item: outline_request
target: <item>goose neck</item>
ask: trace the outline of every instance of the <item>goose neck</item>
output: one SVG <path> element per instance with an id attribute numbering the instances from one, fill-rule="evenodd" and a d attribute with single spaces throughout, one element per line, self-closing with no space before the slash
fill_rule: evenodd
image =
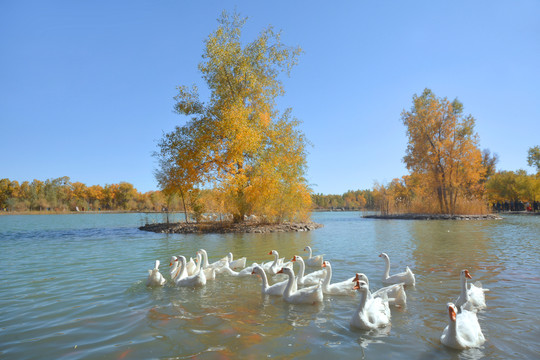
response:
<path id="1" fill-rule="evenodd" d="M 332 270 L 331 265 L 327 265 L 325 268 L 326 272 L 326 274 L 325 278 L 323 282 L 323 287 L 327 287 L 330 283 L 332 276 Z"/>
<path id="2" fill-rule="evenodd" d="M 388 257 L 384 257 L 385 264 L 384 279 L 387 279 L 389 277 L 390 269 L 390 261 Z"/>
<path id="3" fill-rule="evenodd" d="M 302 258 L 298 258 L 296 261 L 298 262 L 299 266 L 299 271 L 298 276 L 300 279 L 304 277 L 305 270 L 305 266 L 304 262 Z"/>
<path id="4" fill-rule="evenodd" d="M 359 304 L 357 310 L 358 313 L 360 313 L 364 310 L 367 299 L 367 293 L 368 292 L 360 290 L 362 291 L 359 291 L 360 295 L 360 299 Z"/>
<path id="5" fill-rule="evenodd" d="M 457 321 L 453 321 L 452 319 L 449 320 L 448 329 L 448 334 L 451 338 L 456 339 L 457 337 Z"/>
<path id="6" fill-rule="evenodd" d="M 177 278 L 181 279 L 188 276 L 187 271 L 186 265 L 186 261 L 185 258 L 181 258 L 180 261 L 180 265 L 179 265 L 181 270 L 180 271 L 180 276 Z"/>
<path id="7" fill-rule="evenodd" d="M 279 256 L 278 254 L 274 252 L 273 254 L 274 256 L 274 263 L 273 261 L 272 266 L 276 266 L 278 262 L 278 258 Z"/>
<path id="8" fill-rule="evenodd" d="M 197 253 L 196 269 L 195 272 L 196 273 L 200 271 L 202 258 L 201 259 L 201 254 L 199 253 Z"/>
<path id="9" fill-rule="evenodd" d="M 461 278 L 461 297 L 466 301 L 464 302 L 468 301 L 467 283 L 467 279 L 466 278 L 462 273 Z"/>
<path id="10" fill-rule="evenodd" d="M 292 290 L 294 285 L 295 280 L 293 275 L 289 272 L 287 274 L 289 278 L 283 295 L 285 296 L 289 296 L 292 294 Z"/>
<path id="11" fill-rule="evenodd" d="M 173 274 L 175 274 L 178 268 L 178 261 L 174 261 L 174 263 L 171 270 L 170 271 L 171 276 L 173 276 Z"/>

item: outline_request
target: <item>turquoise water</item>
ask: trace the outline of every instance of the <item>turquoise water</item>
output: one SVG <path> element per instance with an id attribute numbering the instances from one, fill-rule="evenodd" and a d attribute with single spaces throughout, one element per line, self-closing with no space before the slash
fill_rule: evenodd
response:
<path id="1" fill-rule="evenodd" d="M 121 214 L 101 214 L 0 216 L 0 359 L 160 359 L 292 358 L 319 359 L 332 358 L 401 359 L 534 359 L 540 355 L 540 326 L 538 322 L 540 289 L 540 216 L 508 216 L 498 221 L 418 221 L 361 219 L 360 213 L 315 213 L 312 218 L 326 226 L 310 233 L 275 234 L 169 235 L 139 231 L 137 227 L 148 221 L 162 221 L 161 215 Z M 224 275 L 200 289 L 176 288 L 167 284 L 164 288 L 148 289 L 145 285 L 147 273 L 157 258 L 161 261 L 161 271 L 167 278 L 170 255 L 194 256 L 198 248 L 206 249 L 212 262 L 232 251 L 238 257 L 247 256 L 248 263 L 272 260 L 268 253 L 273 248 L 289 260 L 295 254 L 306 256 L 303 250 L 307 244 L 332 263 L 335 281 L 343 280 L 359 272 L 367 273 L 372 290 L 380 287 L 384 263 L 378 256 L 383 251 L 389 254 L 393 272 L 401 271 L 408 265 L 416 273 L 416 288 L 407 288 L 408 302 L 405 310 L 392 309 L 392 326 L 381 331 L 367 332 L 350 329 L 349 320 L 357 304 L 357 297 L 326 297 L 320 306 L 289 305 L 278 298 L 261 298 L 258 277 L 232 278 Z M 455 300 L 459 293 L 459 271 L 466 268 L 491 291 L 486 294 L 487 309 L 478 315 L 487 342 L 481 348 L 464 351 L 449 350 L 440 344 L 439 338 L 447 322 L 446 302 Z"/>

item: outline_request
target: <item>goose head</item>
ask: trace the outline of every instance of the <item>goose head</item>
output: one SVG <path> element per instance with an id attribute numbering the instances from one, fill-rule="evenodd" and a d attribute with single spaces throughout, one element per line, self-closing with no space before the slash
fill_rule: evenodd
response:
<path id="1" fill-rule="evenodd" d="M 472 277 L 467 269 L 465 269 L 461 271 L 461 277 L 466 277 L 464 278 L 472 279 Z"/>
<path id="2" fill-rule="evenodd" d="M 384 253 L 382 253 L 378 256 L 384 259 L 389 259 L 388 255 L 387 254 L 383 252 Z"/>
<path id="3" fill-rule="evenodd" d="M 366 282 L 365 281 L 357 280 L 356 283 L 356 285 L 352 288 L 359 291 L 360 292 L 367 292 L 368 288 L 368 286 Z"/>
<path id="4" fill-rule="evenodd" d="M 176 261 L 177 263 L 178 259 L 176 256 L 172 256 L 170 262 L 169 266 L 172 266 Z"/>
<path id="5" fill-rule="evenodd" d="M 201 255 L 206 254 L 206 250 L 204 249 L 200 249 L 196 252 L 199 253 L 201 253 Z"/>
<path id="6" fill-rule="evenodd" d="M 351 281 L 355 282 L 359 281 L 363 281 L 367 284 L 369 284 L 369 283 L 368 279 L 366 275 L 362 273 L 356 273 L 356 275 L 354 279 Z"/>
<path id="7" fill-rule="evenodd" d="M 322 263 L 322 267 L 327 268 L 331 268 L 330 262 L 329 261 L 325 261 Z"/>
<path id="8" fill-rule="evenodd" d="M 186 262 L 186 258 L 182 255 L 179 255 L 178 257 L 178 261 L 184 266 L 185 266 L 187 261 Z"/>
<path id="9" fill-rule="evenodd" d="M 263 269 L 259 266 L 255 266 L 252 271 L 251 274 L 254 275 L 259 275 L 262 271 L 263 273 Z"/>
<path id="10" fill-rule="evenodd" d="M 447 305 L 448 309 L 449 317 L 451 321 L 455 322 L 456 320 L 457 310 L 456 306 L 452 303 L 448 303 Z"/>
<path id="11" fill-rule="evenodd" d="M 287 267 L 284 267 L 280 269 L 277 273 L 282 273 L 284 274 L 293 276 L 294 275 L 293 270 Z"/>

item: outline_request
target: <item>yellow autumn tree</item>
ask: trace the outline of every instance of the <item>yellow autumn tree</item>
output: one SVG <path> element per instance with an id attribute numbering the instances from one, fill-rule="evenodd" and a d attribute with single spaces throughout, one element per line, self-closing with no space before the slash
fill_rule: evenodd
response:
<path id="1" fill-rule="evenodd" d="M 425 89 L 421 96 L 413 95 L 413 105 L 410 111 L 403 111 L 401 117 L 403 122 L 407 129 L 408 143 L 406 154 L 403 160 L 423 192 L 437 199 L 439 213 L 453 214 L 458 211 L 457 207 L 463 200 L 468 201 L 478 200 L 483 193 L 483 180 L 486 169 L 482 163 L 482 154 L 478 146 L 478 135 L 474 132 L 475 120 L 471 115 L 464 116 L 463 111 L 463 104 L 456 99 L 451 102 L 444 98 L 438 98 L 430 89 Z"/>
<path id="2" fill-rule="evenodd" d="M 246 44 L 242 39 L 242 29 L 246 21 L 237 14 L 230 15 L 224 12 L 220 18 L 218 29 L 208 37 L 199 69 L 210 91 L 210 98 L 205 103 L 200 99 L 197 87 L 179 86 L 175 109 L 177 113 L 192 117 L 186 124 L 165 135 L 159 143 L 160 151 L 156 153 L 159 160 L 159 169 L 156 173 L 160 188 L 183 193 L 214 183 L 225 201 L 225 209 L 233 215 L 234 222 L 241 222 L 246 214 L 257 214 L 268 221 L 277 222 L 306 216 L 311 204 L 310 191 L 304 177 L 306 169 L 306 139 L 298 128 L 299 122 L 291 117 L 289 109 L 281 113 L 277 108 L 275 101 L 278 96 L 285 95 L 280 75 L 289 73 L 302 49 L 288 47 L 281 43 L 280 34 L 269 27 L 261 32 L 255 40 Z"/>

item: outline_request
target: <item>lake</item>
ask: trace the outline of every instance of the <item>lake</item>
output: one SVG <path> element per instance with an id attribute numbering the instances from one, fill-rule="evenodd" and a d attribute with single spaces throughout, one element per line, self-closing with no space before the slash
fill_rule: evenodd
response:
<path id="1" fill-rule="evenodd" d="M 313 221 L 324 224 L 324 228 L 304 233 L 172 235 L 143 232 L 136 228 L 148 221 L 162 222 L 161 214 L 91 214 L 0 216 L 0 358 L 5 359 L 224 359 L 230 358 L 323 359 L 363 358 L 368 359 L 538 359 L 540 352 L 540 303 L 540 216 L 505 215 L 503 220 L 473 221 L 420 221 L 363 219 L 358 212 L 313 213 Z M 212 262 L 233 251 L 235 258 L 246 256 L 249 263 L 272 260 L 268 253 L 272 248 L 288 260 L 295 254 L 307 257 L 303 249 L 307 244 L 333 264 L 333 281 L 341 281 L 361 271 L 369 277 L 371 290 L 381 288 L 384 262 L 378 255 L 386 251 L 392 263 L 391 273 L 401 272 L 408 265 L 416 275 L 416 287 L 407 287 L 407 307 L 402 310 L 392 308 L 392 326 L 381 330 L 368 332 L 350 329 L 349 321 L 358 303 L 358 296 L 326 296 L 321 305 L 289 305 L 278 297 L 262 298 L 261 283 L 257 277 L 235 278 L 223 275 L 199 289 L 177 288 L 168 284 L 161 288 L 151 289 L 145 286 L 147 272 L 158 258 L 161 262 L 160 271 L 168 278 L 170 255 L 194 256 L 198 248 L 206 249 Z M 480 348 L 460 351 L 445 348 L 438 339 L 448 322 L 446 303 L 456 299 L 460 292 L 459 273 L 465 268 L 490 291 L 486 293 L 487 308 L 478 315 L 487 342 Z"/>

